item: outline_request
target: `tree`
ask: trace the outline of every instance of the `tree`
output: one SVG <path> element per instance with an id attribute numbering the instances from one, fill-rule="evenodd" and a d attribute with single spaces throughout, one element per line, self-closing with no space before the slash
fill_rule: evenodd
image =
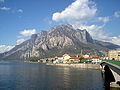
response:
<path id="1" fill-rule="evenodd" d="M 82 61 L 83 60 L 84 60 L 83 56 L 82 58 L 81 56 L 79 60 L 80 60 L 80 64 Z"/>

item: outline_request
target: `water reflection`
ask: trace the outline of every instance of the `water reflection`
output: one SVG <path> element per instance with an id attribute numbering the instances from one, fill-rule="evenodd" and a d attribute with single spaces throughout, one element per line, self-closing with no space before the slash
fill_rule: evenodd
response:
<path id="1" fill-rule="evenodd" d="M 73 68 L 67 67 L 49 66 L 43 65 L 45 64 L 29 63 L 11 63 L 13 62 L 6 63 L 2 62 L 1 64 L 0 62 L 0 90 L 104 90 L 103 85 L 102 76 L 101 78 L 101 73 L 99 70 L 85 69 Z"/>
<path id="2" fill-rule="evenodd" d="M 69 84 L 71 84 L 70 79 L 70 70 L 69 69 L 71 68 L 64 68 L 64 88 L 70 88 L 71 85 Z"/>

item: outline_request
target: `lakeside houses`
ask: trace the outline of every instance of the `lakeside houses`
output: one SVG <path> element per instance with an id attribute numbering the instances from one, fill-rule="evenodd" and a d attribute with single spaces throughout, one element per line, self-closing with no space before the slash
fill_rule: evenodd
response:
<path id="1" fill-rule="evenodd" d="M 84 54 L 86 55 L 80 54 L 65 54 L 60 57 L 59 55 L 59 57 L 57 56 L 53 58 L 46 58 L 38 60 L 38 62 L 45 63 L 96 63 L 103 62 L 100 60 L 104 59 L 102 60 L 113 60 L 120 61 L 120 47 L 119 49 L 111 50 L 108 51 L 108 55 L 104 57 L 101 57 L 96 55 L 92 55 Z"/>
<path id="2" fill-rule="evenodd" d="M 80 57 L 71 57 L 69 60 L 70 63 L 79 63 L 80 61 Z"/>
<path id="3" fill-rule="evenodd" d="M 99 56 L 93 56 L 91 59 L 93 63 L 97 63 L 102 62 L 102 59 L 101 61 Z"/>
<path id="4" fill-rule="evenodd" d="M 108 59 L 111 60 L 115 60 L 120 61 L 120 47 L 119 49 L 111 50 L 108 51 Z"/>
<path id="5" fill-rule="evenodd" d="M 63 57 L 57 57 L 56 55 L 55 60 L 55 61 L 52 62 L 54 63 L 63 63 Z"/>
<path id="6" fill-rule="evenodd" d="M 46 62 L 47 62 L 50 63 L 48 62 L 57 63 L 96 63 L 101 62 L 100 57 L 98 56 L 92 56 L 85 54 L 87 55 L 77 54 L 65 54 L 61 57 L 57 57 L 57 56 L 54 58 L 46 58 Z"/>
<path id="7" fill-rule="evenodd" d="M 68 63 L 79 62 L 80 56 L 82 55 L 76 54 L 64 54 L 63 57 L 63 63 Z"/>
<path id="8" fill-rule="evenodd" d="M 73 55 L 69 54 L 64 54 L 63 56 L 64 62 L 62 63 L 92 63 L 90 62 L 94 63 L 98 63 L 101 62 L 100 57 L 98 56 L 92 56 L 85 54 L 86 55 L 78 54 L 71 54 Z"/>
<path id="9" fill-rule="evenodd" d="M 61 57 L 57 57 L 57 56 L 53 58 L 46 58 L 38 60 L 38 62 L 43 63 L 97 63 L 101 62 L 100 57 L 98 56 L 90 55 L 84 54 L 86 55 L 80 54 L 65 54 Z"/>

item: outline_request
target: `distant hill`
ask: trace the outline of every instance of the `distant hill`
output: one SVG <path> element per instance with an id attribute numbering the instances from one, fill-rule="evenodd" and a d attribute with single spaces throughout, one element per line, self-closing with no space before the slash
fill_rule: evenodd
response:
<path id="1" fill-rule="evenodd" d="M 43 58 L 59 56 L 63 55 L 65 53 L 81 53 L 81 49 L 83 53 L 94 54 L 104 55 L 104 52 L 110 49 L 120 48 L 120 46 L 116 45 L 111 43 L 105 42 L 94 40 L 93 40 L 91 36 L 87 31 L 87 30 L 74 29 L 71 25 L 67 24 L 59 26 L 56 26 L 47 31 L 41 31 L 41 33 L 39 34 L 35 34 L 31 36 L 31 39 L 27 40 L 21 44 L 16 46 L 11 50 L 5 53 L 1 54 L 0 55 L 0 59 L 7 60 L 21 60 L 26 59 L 32 57 L 36 57 Z"/>

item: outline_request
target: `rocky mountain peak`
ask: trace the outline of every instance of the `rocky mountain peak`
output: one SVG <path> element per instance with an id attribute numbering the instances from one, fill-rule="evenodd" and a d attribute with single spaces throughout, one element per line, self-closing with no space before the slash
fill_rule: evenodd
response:
<path id="1" fill-rule="evenodd" d="M 38 35 L 36 34 L 32 34 L 31 37 L 31 39 L 35 40 L 36 39 Z"/>
<path id="2" fill-rule="evenodd" d="M 42 36 L 47 35 L 47 31 L 45 30 L 41 30 L 40 35 L 44 35 Z"/>
<path id="3" fill-rule="evenodd" d="M 39 33 L 41 34 L 34 34 L 30 37 L 32 38 L 28 40 L 19 45 L 18 45 L 8 52 L 3 55 L 0 55 L 2 59 L 9 59 L 13 60 L 20 59 L 26 59 L 32 57 L 36 57 L 43 58 L 51 56 L 52 57 L 56 55 L 61 55 L 67 52 L 70 53 L 75 53 L 80 52 L 80 50 L 84 48 L 85 49 L 93 50 L 94 49 L 99 49 L 110 48 L 111 46 L 120 47 L 120 46 L 116 46 L 112 44 L 108 43 L 109 44 L 105 45 L 106 42 L 103 43 L 103 42 L 93 40 L 91 36 L 87 31 L 88 30 L 75 29 L 71 26 L 73 25 L 66 24 L 64 25 L 56 26 L 47 31 L 43 30 Z"/>
<path id="4" fill-rule="evenodd" d="M 55 26 L 51 28 L 53 30 L 60 29 L 64 28 L 62 29 L 66 28 L 70 28 L 68 29 L 73 28 L 73 26 L 69 24 L 65 24 L 63 25 Z"/>
<path id="5" fill-rule="evenodd" d="M 69 31 L 76 30 L 71 26 L 73 25 L 68 24 L 64 24 L 66 25 L 55 26 L 49 30 L 49 33 L 56 32 L 60 32 Z"/>

